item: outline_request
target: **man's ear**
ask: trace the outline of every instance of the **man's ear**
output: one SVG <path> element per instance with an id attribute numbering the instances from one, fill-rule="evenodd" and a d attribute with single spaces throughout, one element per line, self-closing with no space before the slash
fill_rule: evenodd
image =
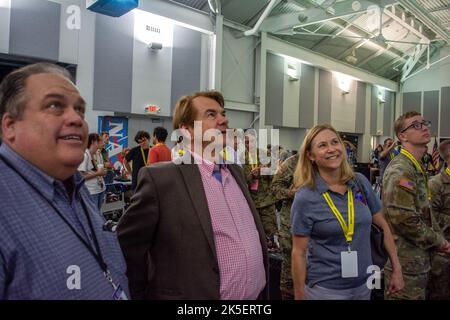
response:
<path id="1" fill-rule="evenodd" d="M 406 137 L 406 134 L 404 133 L 399 133 L 397 136 L 398 140 L 403 143 L 403 142 L 407 142 L 408 141 Z"/>
<path id="2" fill-rule="evenodd" d="M 16 119 L 12 117 L 9 113 L 5 113 L 2 118 L 1 120 L 2 130 L 2 139 L 5 141 L 13 142 L 15 137 L 15 125 L 17 121 Z"/>

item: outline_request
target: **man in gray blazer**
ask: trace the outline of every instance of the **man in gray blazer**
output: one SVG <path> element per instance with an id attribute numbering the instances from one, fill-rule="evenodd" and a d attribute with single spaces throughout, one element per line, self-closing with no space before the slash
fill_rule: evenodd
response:
<path id="1" fill-rule="evenodd" d="M 177 103 L 173 119 L 174 129 L 184 129 L 184 139 L 191 141 L 184 152 L 183 161 L 160 163 L 142 169 L 139 173 L 137 188 L 130 207 L 120 221 L 117 229 L 119 240 L 127 262 L 129 282 L 132 299 L 263 299 L 267 297 L 268 261 L 265 236 L 259 217 L 247 188 L 242 169 L 236 164 L 218 166 L 217 155 L 210 146 L 223 150 L 228 120 L 225 115 L 223 95 L 216 91 L 208 91 L 182 97 Z M 201 140 L 194 148 L 194 139 Z M 197 126 L 201 123 L 201 131 Z"/>

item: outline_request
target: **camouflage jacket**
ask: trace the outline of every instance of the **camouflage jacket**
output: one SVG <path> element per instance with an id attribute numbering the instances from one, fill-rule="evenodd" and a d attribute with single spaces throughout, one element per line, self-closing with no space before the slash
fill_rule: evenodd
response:
<path id="1" fill-rule="evenodd" d="M 257 164 L 250 164 L 248 153 L 246 153 L 245 165 L 243 167 L 248 187 L 250 191 L 253 200 L 257 209 L 273 205 L 276 201 L 273 196 L 270 188 L 273 176 L 271 175 L 260 175 L 256 178 L 252 178 L 251 169 L 260 165 L 259 161 L 257 161 Z M 253 184 L 253 186 L 257 185 L 257 190 L 252 190 L 251 185 Z"/>
<path id="2" fill-rule="evenodd" d="M 299 157 L 298 154 L 287 158 L 281 165 L 273 179 L 271 188 L 274 198 L 278 201 L 283 201 L 280 213 L 280 223 L 279 238 L 282 249 L 284 253 L 283 264 L 285 266 L 286 270 L 282 272 L 282 279 L 286 279 L 291 277 L 290 266 L 290 256 L 292 244 L 291 230 L 290 212 L 295 193 L 292 191 L 293 183 L 293 178 Z"/>
<path id="3" fill-rule="evenodd" d="M 386 218 L 391 227 L 398 252 L 399 259 L 404 273 L 411 274 L 424 273 L 430 271 L 430 254 L 432 249 L 437 249 L 443 243 L 444 239 L 434 218 L 431 214 L 430 205 L 427 193 L 427 179 L 404 154 L 400 154 L 392 160 L 386 169 L 383 180 L 383 202 Z M 387 268 L 391 268 L 388 262 Z"/>
<path id="4" fill-rule="evenodd" d="M 285 200 L 290 208 L 291 203 L 292 205 L 293 197 L 292 190 L 294 173 L 298 162 L 299 156 L 297 154 L 290 157 L 283 162 L 275 175 L 273 179 L 271 188 L 274 196 L 277 201 Z"/>
<path id="5" fill-rule="evenodd" d="M 429 184 L 432 194 L 432 210 L 433 214 L 437 221 L 441 230 L 446 239 L 450 241 L 450 177 L 447 172 L 443 171 L 443 172 L 435 176 L 430 180 Z"/>

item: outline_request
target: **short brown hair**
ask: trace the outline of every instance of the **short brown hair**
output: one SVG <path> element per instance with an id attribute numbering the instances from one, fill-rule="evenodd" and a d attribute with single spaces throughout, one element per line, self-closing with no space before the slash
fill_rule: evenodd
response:
<path id="1" fill-rule="evenodd" d="M 397 139 L 399 134 L 404 128 L 404 124 L 405 120 L 411 118 L 415 116 L 420 116 L 421 114 L 421 113 L 414 111 L 410 111 L 403 114 L 395 121 L 394 126 L 394 130 L 397 137 Z"/>
<path id="2" fill-rule="evenodd" d="M 440 143 L 439 148 L 439 152 L 441 157 L 446 161 L 448 156 L 450 155 L 450 139 L 448 140 L 446 140 Z"/>
<path id="3" fill-rule="evenodd" d="M 65 69 L 57 65 L 50 63 L 37 63 L 28 65 L 19 69 L 15 70 L 7 75 L 0 84 L 0 122 L 6 112 L 14 119 L 21 119 L 26 105 L 25 92 L 26 81 L 30 76 L 38 74 L 57 74 L 62 76 L 73 83 L 73 80 L 69 72 Z M 2 128 L 0 124 L 0 137 L 2 134 Z"/>
<path id="4" fill-rule="evenodd" d="M 195 110 L 193 107 L 193 100 L 198 97 L 204 97 L 209 98 L 218 102 L 221 107 L 224 108 L 224 99 L 222 94 L 218 91 L 210 90 L 212 91 L 206 91 L 196 92 L 191 95 L 187 95 L 182 97 L 177 101 L 174 112 L 173 117 L 173 129 L 179 129 L 183 125 L 193 127 L 196 114 L 195 115 Z"/>
<path id="5" fill-rule="evenodd" d="M 92 143 L 101 141 L 100 135 L 97 133 L 90 133 L 88 137 L 88 143 L 87 148 L 91 148 L 89 147 L 93 144 Z"/>

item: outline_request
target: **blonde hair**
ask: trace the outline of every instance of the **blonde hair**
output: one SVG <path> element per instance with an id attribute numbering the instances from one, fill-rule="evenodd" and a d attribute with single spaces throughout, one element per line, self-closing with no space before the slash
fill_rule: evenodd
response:
<path id="1" fill-rule="evenodd" d="M 347 160 L 347 155 L 341 138 L 337 131 L 329 124 L 319 124 L 310 129 L 304 139 L 299 151 L 299 159 L 294 174 L 294 185 L 296 189 L 306 186 L 311 189 L 315 188 L 315 177 L 318 172 L 318 168 L 316 163 L 309 160 L 307 154 L 307 153 L 311 151 L 312 146 L 312 142 L 319 133 L 325 130 L 329 130 L 336 134 L 340 144 L 343 146 L 343 160 L 340 167 L 340 182 L 344 184 L 355 177 L 352 169 Z"/>

